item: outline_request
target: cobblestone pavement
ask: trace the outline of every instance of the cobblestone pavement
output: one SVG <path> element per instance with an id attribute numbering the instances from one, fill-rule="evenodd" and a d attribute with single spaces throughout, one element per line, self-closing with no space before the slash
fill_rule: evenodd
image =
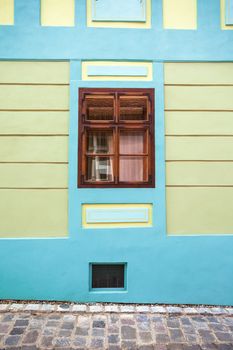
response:
<path id="1" fill-rule="evenodd" d="M 116 350 L 120 349 L 161 350 L 233 350 L 233 308 L 220 308 L 186 307 L 134 305 L 72 304 L 31 304 L 9 303 L 0 305 L 0 349 L 19 349 L 23 350 L 52 349 L 103 349 Z"/>

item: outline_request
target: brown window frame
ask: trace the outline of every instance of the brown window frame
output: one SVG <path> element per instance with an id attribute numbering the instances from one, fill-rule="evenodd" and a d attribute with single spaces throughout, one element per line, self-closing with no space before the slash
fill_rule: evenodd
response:
<path id="1" fill-rule="evenodd" d="M 155 188 L 155 149 L 154 110 L 154 88 L 79 88 L 79 109 L 78 118 L 79 122 L 78 141 L 78 187 L 81 188 Z M 143 129 L 147 131 L 147 154 L 127 154 L 127 155 L 147 157 L 148 161 L 147 169 L 148 173 L 148 181 L 144 182 L 137 182 L 131 181 L 123 182 L 119 182 L 119 134 L 121 130 L 143 130 Z M 86 130 L 101 130 L 102 128 L 104 131 L 113 130 L 113 155 L 114 159 L 113 164 L 113 176 L 114 178 L 112 182 L 105 182 L 98 181 L 92 182 L 85 180 L 86 170 L 86 157 L 87 152 L 85 144 L 86 135 Z M 150 108 L 148 110 L 148 120 L 140 120 L 136 121 L 128 120 L 120 120 L 119 115 L 119 108 L 116 107 L 119 94 L 129 96 L 148 96 L 148 100 L 150 104 Z M 84 105 L 85 95 L 115 95 L 114 100 L 114 111 L 113 120 L 91 121 L 86 118 Z M 112 154 L 104 154 L 103 157 L 108 157 Z M 99 153 L 98 156 L 102 157 Z M 94 154 L 89 156 L 95 156 Z"/>

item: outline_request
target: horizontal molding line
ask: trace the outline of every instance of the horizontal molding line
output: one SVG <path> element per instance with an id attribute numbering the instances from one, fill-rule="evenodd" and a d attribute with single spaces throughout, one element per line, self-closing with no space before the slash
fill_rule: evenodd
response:
<path id="1" fill-rule="evenodd" d="M 67 109 L 0 109 L 0 112 L 68 112 L 71 110 Z"/>
<path id="2" fill-rule="evenodd" d="M 233 137 L 233 134 L 229 135 L 231 134 L 215 134 L 217 135 L 211 134 L 165 134 L 166 137 Z"/>
<path id="3" fill-rule="evenodd" d="M 68 190 L 68 187 L 0 187 L 0 190 Z"/>
<path id="4" fill-rule="evenodd" d="M 185 86 L 190 87 L 188 86 L 195 87 L 222 87 L 233 86 L 233 82 L 232 84 L 163 84 L 166 86 L 177 86 L 175 87 L 183 86 L 181 87 Z"/>
<path id="5" fill-rule="evenodd" d="M 164 109 L 165 112 L 233 112 L 233 109 L 229 110 L 213 109 L 203 109 L 205 110 L 201 109 Z"/>
<path id="6" fill-rule="evenodd" d="M 0 86 L 8 85 L 19 86 L 69 86 L 69 83 L 0 83 Z"/>
<path id="7" fill-rule="evenodd" d="M 70 164 L 67 162 L 44 162 L 40 161 L 36 162 L 30 161 L 0 161 L 0 164 Z"/>
<path id="8" fill-rule="evenodd" d="M 233 187 L 233 185 L 166 185 L 166 187 L 171 188 L 179 188 L 177 187 L 184 188 L 208 188 L 212 187 L 214 188 L 219 187 L 217 188 Z"/>
<path id="9" fill-rule="evenodd" d="M 233 160 L 165 160 L 165 162 L 233 162 Z"/>
<path id="10" fill-rule="evenodd" d="M 64 136 L 68 137 L 70 135 L 68 134 L 0 134 L 0 137 L 64 137 Z"/>

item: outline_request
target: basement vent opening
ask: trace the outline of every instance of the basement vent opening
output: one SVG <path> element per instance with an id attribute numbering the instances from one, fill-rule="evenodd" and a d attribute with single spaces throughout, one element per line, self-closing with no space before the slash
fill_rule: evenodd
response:
<path id="1" fill-rule="evenodd" d="M 112 288 L 124 289 L 125 287 L 125 264 L 92 264 L 92 289 L 105 288 L 107 289 Z"/>

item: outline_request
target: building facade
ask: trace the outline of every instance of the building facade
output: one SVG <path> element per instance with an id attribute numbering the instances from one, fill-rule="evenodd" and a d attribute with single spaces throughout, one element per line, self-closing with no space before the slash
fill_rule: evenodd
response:
<path id="1" fill-rule="evenodd" d="M 148 303 L 211 304 L 233 305 L 233 214 L 233 0 L 224 0 L 0 0 L 0 267 L 0 299 L 22 299 Z"/>

